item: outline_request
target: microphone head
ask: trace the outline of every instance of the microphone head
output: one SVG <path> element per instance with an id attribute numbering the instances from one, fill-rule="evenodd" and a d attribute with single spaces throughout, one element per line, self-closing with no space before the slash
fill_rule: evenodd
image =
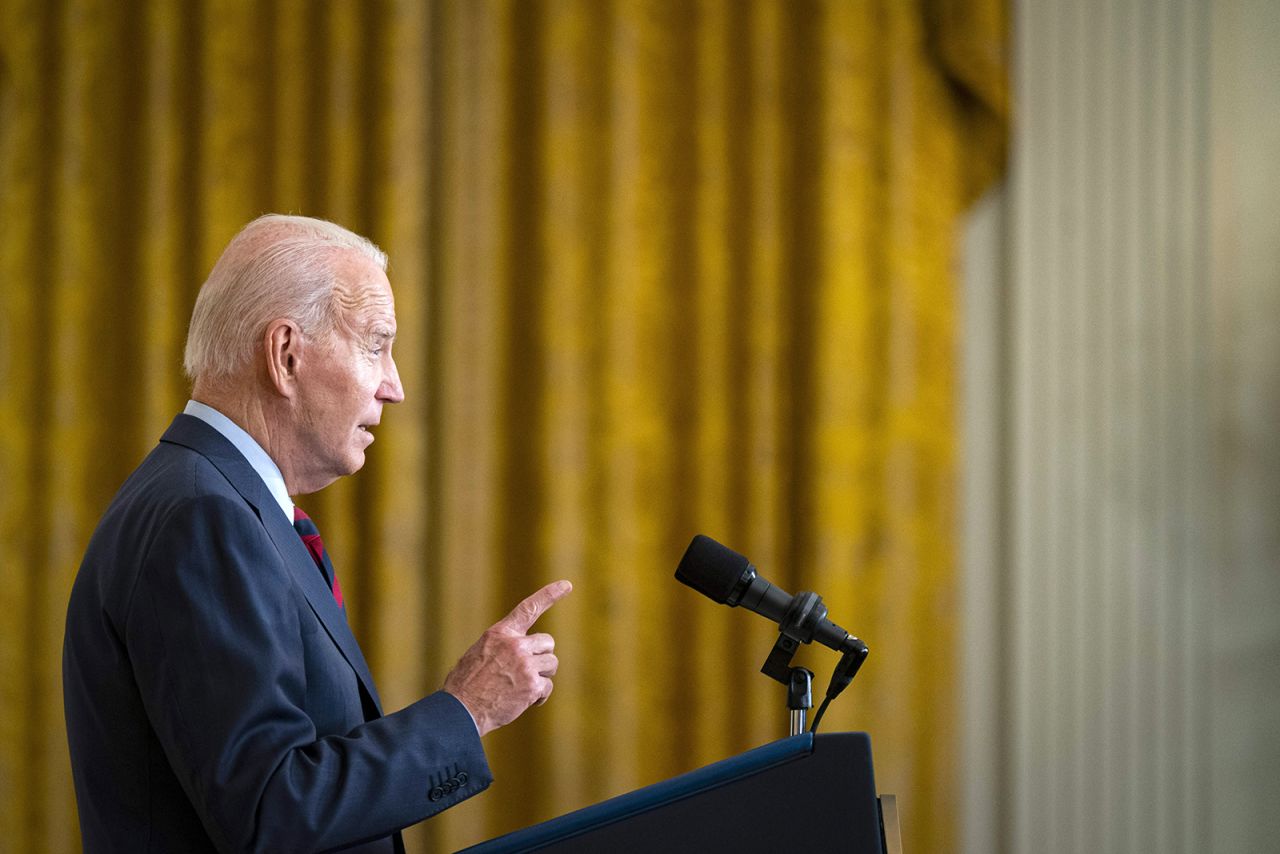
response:
<path id="1" fill-rule="evenodd" d="M 746 557 L 703 535 L 695 535 L 680 562 L 675 574 L 676 579 L 721 604 L 737 605 L 737 598 L 734 594 L 748 572 L 754 569 Z"/>

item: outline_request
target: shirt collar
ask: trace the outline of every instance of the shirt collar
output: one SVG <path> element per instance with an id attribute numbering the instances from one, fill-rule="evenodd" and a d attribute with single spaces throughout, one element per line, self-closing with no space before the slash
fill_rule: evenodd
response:
<path id="1" fill-rule="evenodd" d="M 189 400 L 183 413 L 202 420 L 231 442 L 263 480 L 269 491 L 291 524 L 293 523 L 294 505 L 288 494 L 283 477 L 277 465 L 255 440 L 244 430 L 216 409 L 194 400 Z"/>

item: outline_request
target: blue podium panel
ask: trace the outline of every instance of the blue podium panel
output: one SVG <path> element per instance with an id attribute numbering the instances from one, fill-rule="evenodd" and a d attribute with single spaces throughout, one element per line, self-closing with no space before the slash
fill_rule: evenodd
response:
<path id="1" fill-rule="evenodd" d="M 550 854 L 661 852 L 755 852 L 826 851 L 850 854 L 882 854 L 882 846 L 869 739 L 865 732 L 817 735 L 804 734 L 775 742 L 714 764 L 466 849 L 464 854 L 510 854 L 535 851 Z"/>

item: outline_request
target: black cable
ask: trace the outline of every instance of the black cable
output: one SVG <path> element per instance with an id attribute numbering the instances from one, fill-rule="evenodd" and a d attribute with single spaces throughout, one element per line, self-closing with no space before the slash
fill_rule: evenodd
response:
<path id="1" fill-rule="evenodd" d="M 868 650 L 865 644 L 857 638 L 849 637 L 849 645 L 833 673 L 823 701 L 819 707 L 809 730 L 810 734 L 815 732 L 824 713 L 830 702 L 844 690 L 850 683 L 868 654 Z"/>
<path id="2" fill-rule="evenodd" d="M 815 733 L 822 717 L 834 697 L 827 695 L 820 705 L 814 717 L 811 725 L 809 729 L 809 733 Z"/>

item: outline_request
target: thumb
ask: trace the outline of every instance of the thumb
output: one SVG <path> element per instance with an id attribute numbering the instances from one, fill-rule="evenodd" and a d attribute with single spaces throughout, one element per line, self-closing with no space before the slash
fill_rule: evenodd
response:
<path id="1" fill-rule="evenodd" d="M 572 583 L 566 580 L 561 580 L 547 585 L 520 602 L 510 613 L 496 624 L 495 628 L 515 634 L 525 634 L 540 617 L 553 605 L 572 591 Z"/>

